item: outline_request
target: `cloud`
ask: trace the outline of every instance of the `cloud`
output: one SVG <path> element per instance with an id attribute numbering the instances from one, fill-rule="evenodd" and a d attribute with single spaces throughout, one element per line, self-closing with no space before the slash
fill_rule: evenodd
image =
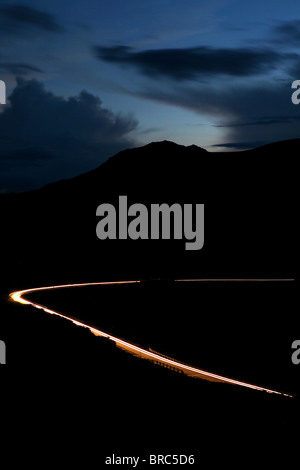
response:
<path id="1" fill-rule="evenodd" d="M 280 21 L 280 23 L 273 27 L 271 33 L 274 35 L 273 40 L 278 43 L 288 44 L 289 46 L 294 45 L 299 45 L 300 35 L 300 20 L 295 20 L 291 21 Z"/>
<path id="2" fill-rule="evenodd" d="M 4 73 L 8 73 L 19 76 L 23 76 L 32 73 L 30 72 L 39 73 L 43 73 L 43 70 L 38 67 L 34 66 L 30 64 L 18 62 L 10 62 L 0 61 L 0 72 Z"/>
<path id="3" fill-rule="evenodd" d="M 292 105 L 291 97 L 292 93 L 290 80 L 275 81 L 271 79 L 255 80 L 247 82 L 228 83 L 224 84 L 222 80 L 217 81 L 212 84 L 202 82 L 201 86 L 189 83 L 174 83 L 170 81 L 165 86 L 162 82 L 145 86 L 136 92 L 140 96 L 149 100 L 192 111 L 202 116 L 206 115 L 213 127 L 219 129 L 221 142 L 211 142 L 217 144 L 225 143 L 224 147 L 233 147 L 234 142 L 242 149 L 249 144 L 249 148 L 258 142 L 265 143 L 278 140 L 298 138 L 300 134 L 299 106 Z"/>
<path id="4" fill-rule="evenodd" d="M 15 28 L 43 30 L 43 31 L 54 32 L 62 32 L 63 30 L 62 26 L 59 24 L 54 15 L 35 8 L 19 4 L 13 5 L 5 5 L 1 7 L 0 11 L 4 20 L 2 25 L 2 29 L 7 32 L 14 32 Z"/>
<path id="5" fill-rule="evenodd" d="M 31 189 L 55 180 L 71 177 L 97 167 L 110 156 L 123 149 L 135 145 L 128 134 L 138 126 L 137 120 L 132 115 L 124 116 L 103 108 L 101 100 L 96 96 L 84 91 L 67 99 L 56 95 L 46 90 L 43 84 L 36 80 L 27 80 L 19 78 L 17 86 L 9 98 L 9 104 L 3 107 L 4 111 L 0 115 L 0 186 L 8 191 L 14 191 Z"/>
<path id="6" fill-rule="evenodd" d="M 181 49 L 162 49 L 138 51 L 126 46 L 98 47 L 93 48 L 94 55 L 100 60 L 122 66 L 132 67 L 141 74 L 146 75 L 148 79 L 131 90 L 131 94 L 142 98 L 195 112 L 210 119 L 211 126 L 220 129 L 220 141 L 211 143 L 226 148 L 248 148 L 276 140 L 296 138 L 300 135 L 299 109 L 291 103 L 291 82 L 298 77 L 294 74 L 299 70 L 300 55 L 292 50 L 284 50 L 262 46 L 258 47 L 219 48 L 203 46 Z M 291 22 L 277 25 L 273 32 L 273 36 L 288 35 L 296 39 L 300 22 Z"/>
<path id="7" fill-rule="evenodd" d="M 287 59 L 294 60 L 298 57 L 294 54 L 282 54 L 268 48 L 248 48 L 226 49 L 204 46 L 182 49 L 164 49 L 137 51 L 127 46 L 120 46 L 108 47 L 94 46 L 93 51 L 95 57 L 106 62 L 114 63 L 120 65 L 125 65 L 137 68 L 141 73 L 149 77 L 165 76 L 169 79 L 180 80 L 188 80 L 206 77 L 225 75 L 237 77 L 246 77 L 265 73 L 271 68 L 275 68 Z"/>
<path id="8" fill-rule="evenodd" d="M 94 46 L 93 55 L 99 60 L 119 66 L 124 66 L 147 78 L 142 81 L 132 81 L 128 86 L 128 92 L 132 95 L 170 106 L 192 111 L 209 119 L 211 127 L 220 130 L 218 141 L 211 143 L 226 148 L 248 148 L 276 140 L 296 138 L 300 135 L 299 108 L 291 103 L 291 81 L 300 78 L 297 74 L 300 69 L 300 56 L 297 51 L 291 44 L 298 44 L 300 37 L 300 20 L 293 21 L 280 21 L 268 30 L 268 37 L 256 47 L 257 43 L 242 47 L 213 47 L 203 46 L 175 49 L 156 49 L 140 50 L 122 45 L 110 47 Z"/>
<path id="9" fill-rule="evenodd" d="M 54 34 L 58 41 L 60 37 L 59 33 L 63 32 L 64 28 L 58 21 L 56 17 L 50 13 L 36 8 L 19 4 L 6 4 L 0 6 L 0 43 L 1 47 L 0 60 L 0 73 L 5 75 L 6 80 L 12 82 L 16 76 L 40 77 L 38 75 L 44 72 L 44 65 L 41 68 L 38 63 L 43 53 L 50 58 L 51 54 L 47 54 L 47 42 L 43 43 L 43 39 L 49 40 L 49 34 L 51 37 L 51 44 L 54 48 Z M 37 54 L 33 54 L 32 44 L 34 48 L 39 45 Z M 45 59 L 41 62 L 45 64 Z"/>
<path id="10" fill-rule="evenodd" d="M 218 148 L 232 150 L 246 150 L 264 145 L 271 142 L 267 141 L 263 140 L 264 141 L 260 141 L 254 142 L 256 141 L 242 142 L 228 142 L 220 144 L 216 144 L 209 146 L 212 148 Z"/>
<path id="11" fill-rule="evenodd" d="M 284 140 L 298 138 L 300 134 L 300 120 L 299 109 L 291 101 L 291 95 L 290 84 L 285 83 L 275 85 L 271 83 L 269 87 L 256 85 L 251 88 L 246 90 L 241 88 L 237 94 L 243 101 L 239 104 L 233 96 L 231 103 L 225 103 L 228 109 L 234 110 L 236 118 L 232 121 L 228 120 L 216 126 L 222 127 L 225 141 L 221 146 L 235 148 L 252 148 L 261 145 L 279 140 Z"/>

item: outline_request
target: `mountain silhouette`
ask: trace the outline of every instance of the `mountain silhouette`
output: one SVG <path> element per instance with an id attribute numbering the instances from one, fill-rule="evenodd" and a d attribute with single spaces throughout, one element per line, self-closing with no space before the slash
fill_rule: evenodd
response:
<path id="1" fill-rule="evenodd" d="M 296 240 L 297 162 L 300 145 L 300 139 L 281 141 L 251 150 L 236 152 L 209 152 L 195 145 L 185 146 L 166 141 L 152 143 L 142 147 L 125 150 L 112 157 L 96 169 L 74 178 L 46 185 L 40 189 L 18 194 L 1 195 L 3 229 L 1 237 L 4 254 L 4 264 L 8 277 L 44 279 L 62 278 L 87 279 L 202 277 L 295 277 L 298 255 Z M 103 203 L 110 203 L 117 207 L 120 194 L 128 196 L 128 204 L 141 203 L 148 206 L 153 203 L 205 204 L 205 246 L 199 251 L 186 251 L 182 240 L 99 240 L 96 235 L 96 208 Z"/>

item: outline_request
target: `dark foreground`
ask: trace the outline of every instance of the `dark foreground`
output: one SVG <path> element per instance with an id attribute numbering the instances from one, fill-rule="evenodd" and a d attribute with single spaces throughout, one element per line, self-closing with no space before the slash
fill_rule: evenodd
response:
<path id="1" fill-rule="evenodd" d="M 55 468 L 60 467 L 105 468 L 104 459 L 108 454 L 134 455 L 153 452 L 191 453 L 196 455 L 197 468 L 216 468 L 229 465 L 239 469 L 251 464 L 262 468 L 295 466 L 292 454 L 298 448 L 299 400 L 280 397 L 227 385 L 192 379 L 131 356 L 110 343 L 71 323 L 32 308 L 12 303 L 8 299 L 9 292 L 32 287 L 85 281 L 156 278 L 296 278 L 295 283 L 207 285 L 174 290 L 172 286 L 158 290 L 148 287 L 98 295 L 77 290 L 51 299 L 51 305 L 87 320 L 128 339 L 204 369 L 279 390 L 299 394 L 299 366 L 291 362 L 291 343 L 299 338 L 299 250 L 297 221 L 298 207 L 298 162 L 300 140 L 280 142 L 249 151 L 220 154 L 210 153 L 194 146 L 184 147 L 166 141 L 120 153 L 95 170 L 71 180 L 59 182 L 24 194 L 1 195 L 1 293 L 0 340 L 6 341 L 7 365 L 1 369 L 2 412 L 8 414 L 8 425 L 1 421 L 3 436 L 10 437 L 10 460 L 17 469 L 25 466 Z M 105 202 L 116 205 L 121 195 L 127 195 L 129 203 L 205 204 L 205 240 L 203 250 L 187 251 L 182 240 L 99 240 L 96 236 L 96 208 Z"/>
<path id="2" fill-rule="evenodd" d="M 139 455 L 143 457 L 156 453 L 194 454 L 198 468 L 209 463 L 215 465 L 230 461 L 233 467 L 242 468 L 241 458 L 268 463 L 275 459 L 290 459 L 293 451 L 299 400 L 276 396 L 232 386 L 189 378 L 132 356 L 116 348 L 112 342 L 94 336 L 89 332 L 66 321 L 30 307 L 8 302 L 6 313 L 7 324 L 14 333 L 9 338 L 7 349 L 10 353 L 7 360 L 16 367 L 5 369 L 6 383 L 4 390 L 15 396 L 12 414 L 18 418 L 15 436 L 26 435 L 30 423 L 33 442 L 41 449 L 48 447 L 49 431 L 56 452 L 61 447 L 66 455 L 66 445 L 70 446 L 69 462 L 74 459 L 88 468 L 98 454 L 99 468 L 107 468 L 103 461 L 107 455 Z M 295 368 L 285 368 L 278 360 L 280 349 L 273 344 L 272 355 L 277 367 L 272 365 L 270 356 L 266 359 L 262 354 L 262 346 L 257 340 L 251 344 L 252 354 L 242 345 L 237 332 L 230 335 L 231 341 L 236 337 L 236 343 L 225 348 L 226 341 L 222 339 L 222 326 L 217 313 L 215 320 L 203 319 L 205 325 L 215 326 L 215 333 L 208 339 L 202 334 L 198 346 L 197 362 L 224 370 L 225 358 L 232 361 L 232 369 L 241 366 L 240 354 L 244 354 L 245 366 L 240 369 L 240 375 L 262 379 L 295 389 L 296 383 Z M 98 324 L 99 289 L 83 288 L 61 291 L 59 296 L 44 293 L 43 301 L 75 312 L 77 317 L 83 305 L 87 306 L 84 315 Z M 175 342 L 175 336 L 186 331 L 187 310 L 180 327 L 174 322 L 166 342 L 182 354 L 189 341 Z M 148 295 L 147 304 L 152 307 L 158 287 L 141 286 L 126 316 L 137 317 L 139 295 Z M 101 323 L 112 322 L 114 299 L 110 288 L 110 304 L 105 293 L 101 293 Z M 147 321 L 148 328 L 142 328 L 143 322 L 133 328 L 132 336 L 140 328 L 143 340 L 150 337 L 151 321 Z M 190 298 L 199 294 L 199 287 L 188 286 Z M 123 289 L 123 298 L 132 299 L 133 289 Z M 249 345 L 253 325 L 248 333 L 244 338 L 244 345 Z M 240 295 L 244 296 L 249 286 L 239 284 Z M 260 319 L 260 328 L 267 329 L 267 323 L 254 315 L 254 320 Z M 194 345 L 185 351 L 187 355 L 195 354 L 196 349 Z M 284 286 L 284 293 L 291 295 L 292 287 Z M 161 319 L 161 327 L 165 334 L 168 328 Z M 157 321 L 158 314 L 153 310 L 152 322 Z M 114 315 L 119 318 L 126 313 L 125 309 Z M 169 294 L 175 287 L 171 286 L 164 290 Z M 231 322 L 237 313 L 233 308 Z M 259 366 L 258 352 L 262 358 Z M 157 334 L 157 342 L 163 337 Z M 219 285 L 219 296 L 223 289 Z M 199 336 L 191 333 L 193 339 Z M 44 429 L 42 436 L 38 429 Z M 117 297 L 120 303 L 120 290 Z M 203 343 L 209 354 L 205 353 Z M 39 298 L 42 304 L 42 293 Z M 89 299 L 86 304 L 86 293 Z"/>

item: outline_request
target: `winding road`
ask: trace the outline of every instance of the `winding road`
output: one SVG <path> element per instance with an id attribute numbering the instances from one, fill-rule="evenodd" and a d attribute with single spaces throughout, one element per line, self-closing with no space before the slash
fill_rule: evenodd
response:
<path id="1" fill-rule="evenodd" d="M 9 295 L 11 299 L 22 304 L 30 305 L 38 309 L 41 309 L 47 313 L 55 315 L 66 319 L 78 326 L 89 329 L 94 335 L 107 338 L 112 341 L 120 348 L 134 355 L 183 373 L 190 376 L 216 382 L 222 382 L 279 395 L 289 397 L 293 397 L 293 395 L 281 392 L 230 378 L 215 374 L 183 363 L 174 359 L 165 356 L 152 350 L 148 350 L 109 334 L 109 333 L 102 331 L 82 322 L 69 317 L 35 302 L 27 300 L 23 296 L 30 293 L 41 291 L 60 289 L 65 288 L 102 285 L 133 284 L 142 282 L 138 280 L 133 281 L 97 282 L 90 283 L 68 284 L 34 288 L 13 292 Z M 293 279 L 201 279 L 196 279 L 188 280 L 182 279 L 181 282 L 186 281 L 268 281 L 290 281 Z"/>

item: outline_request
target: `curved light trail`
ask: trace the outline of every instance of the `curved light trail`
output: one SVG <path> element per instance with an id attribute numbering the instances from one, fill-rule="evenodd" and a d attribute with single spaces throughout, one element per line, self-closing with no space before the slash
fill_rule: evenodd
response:
<path id="1" fill-rule="evenodd" d="M 285 393 L 233 379 L 216 374 L 194 367 L 188 365 L 176 360 L 163 355 L 154 351 L 145 349 L 134 344 L 123 340 L 110 334 L 67 316 L 40 304 L 24 299 L 23 295 L 33 292 L 56 289 L 97 285 L 106 285 L 129 284 L 140 283 L 139 279 L 132 281 L 96 282 L 91 283 L 69 284 L 51 286 L 27 289 L 11 293 L 10 298 L 22 304 L 30 305 L 36 308 L 41 309 L 47 313 L 52 314 L 71 321 L 74 324 L 89 329 L 94 335 L 104 337 L 114 342 L 120 348 L 134 355 L 183 373 L 190 376 L 216 382 L 223 382 L 248 388 L 288 397 L 293 397 L 293 395 Z M 259 279 L 230 279 L 230 281 L 262 281 Z M 197 281 L 225 281 L 228 279 L 199 279 Z M 279 281 L 279 279 L 264 279 L 264 281 Z M 287 281 L 293 279 L 280 279 L 280 281 Z M 189 280 L 179 280 L 182 281 L 191 281 Z"/>

